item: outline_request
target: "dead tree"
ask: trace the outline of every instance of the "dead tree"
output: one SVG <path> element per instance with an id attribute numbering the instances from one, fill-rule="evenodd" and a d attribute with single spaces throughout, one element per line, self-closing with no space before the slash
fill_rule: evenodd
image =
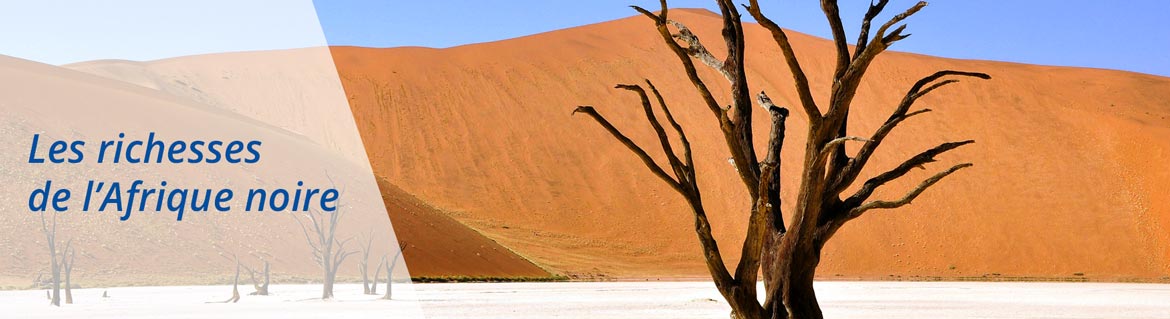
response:
<path id="1" fill-rule="evenodd" d="M 373 240 L 373 231 L 371 231 L 367 237 L 366 243 L 360 248 L 362 257 L 359 261 L 359 271 L 362 277 L 363 290 L 363 294 L 369 295 L 374 294 L 372 291 L 371 286 L 376 286 L 376 276 L 373 284 L 370 283 L 368 273 L 368 260 Z"/>
<path id="2" fill-rule="evenodd" d="M 375 272 L 373 276 L 372 284 L 370 286 L 370 295 L 377 295 L 377 286 L 378 280 L 384 264 L 387 262 L 386 257 L 384 253 L 377 267 L 375 267 Z"/>
<path id="3" fill-rule="evenodd" d="M 344 213 L 339 202 L 337 210 L 330 212 L 316 212 L 310 211 L 305 213 L 309 226 L 294 214 L 294 219 L 302 229 L 304 236 L 312 251 L 314 260 L 322 268 L 323 278 L 322 299 L 331 299 L 334 295 L 333 288 L 337 273 L 345 259 L 357 252 L 345 250 L 345 246 L 352 237 L 340 240 L 337 239 L 337 226 Z"/>
<path id="4" fill-rule="evenodd" d="M 56 242 L 57 228 L 57 215 L 54 213 L 51 226 L 46 220 L 43 212 L 40 216 L 42 231 L 46 238 L 47 247 L 50 254 L 50 275 L 51 277 L 49 291 L 51 291 L 49 300 L 51 305 L 56 306 L 61 306 L 61 297 L 60 293 L 61 287 L 61 270 Z M 64 259 L 62 255 L 60 259 Z"/>
<path id="5" fill-rule="evenodd" d="M 245 270 L 249 271 L 250 278 L 255 290 L 255 291 L 248 295 L 258 295 L 265 296 L 269 295 L 270 278 L 269 263 L 267 260 L 263 260 L 263 283 L 260 282 L 257 277 L 257 271 L 250 267 L 244 266 Z"/>
<path id="6" fill-rule="evenodd" d="M 220 303 L 236 303 L 240 300 L 241 296 L 239 292 L 238 285 L 240 273 L 240 265 L 238 257 L 235 257 L 235 273 L 233 282 L 232 297 Z"/>
<path id="7" fill-rule="evenodd" d="M 71 276 L 74 264 L 75 256 L 75 249 L 71 244 L 73 240 L 69 240 L 66 245 L 62 255 L 61 261 L 62 265 L 58 268 L 64 273 L 64 281 L 65 303 L 68 304 L 73 304 Z"/>
<path id="8" fill-rule="evenodd" d="M 398 260 L 401 256 L 405 249 L 409 247 L 405 241 L 399 244 L 399 249 L 396 253 L 393 258 L 388 260 L 383 256 L 385 267 L 387 274 L 387 280 L 385 290 L 385 294 L 381 299 L 388 300 L 392 300 L 392 283 L 394 279 L 393 275 L 393 271 L 395 268 Z"/>
<path id="9" fill-rule="evenodd" d="M 870 38 L 871 24 L 889 1 L 881 0 L 871 4 L 862 21 L 860 34 L 851 54 L 835 0 L 821 0 L 821 6 L 832 30 L 836 61 L 827 105 L 817 106 L 809 82 L 783 29 L 762 14 L 757 0 L 744 7 L 772 35 L 793 78 L 800 106 L 809 122 L 801 176 L 791 224 L 786 224 L 781 211 L 780 154 L 783 146 L 788 110 L 774 105 L 764 92 L 757 94 L 757 103 L 769 113 L 771 126 L 764 154 L 756 155 L 752 124 L 753 108 L 745 70 L 745 38 L 740 12 L 732 0 L 717 0 L 723 20 L 722 36 L 728 52 L 725 59 L 716 59 L 688 28 L 669 18 L 666 0 L 660 0 L 661 11 L 656 14 L 635 5 L 634 9 L 654 21 L 658 34 L 682 64 L 685 74 L 719 124 L 739 178 L 749 195 L 749 222 L 737 265 L 730 271 L 713 236 L 702 201 L 688 139 L 653 84 L 646 80 L 646 86 L 656 99 L 667 122 L 677 135 L 678 144 L 673 143 L 654 111 L 646 89 L 639 85 L 617 85 L 639 95 L 647 120 L 657 136 L 670 168 L 664 168 L 591 106 L 578 106 L 573 113 L 586 113 L 642 160 L 652 173 L 681 195 L 689 204 L 706 265 L 720 294 L 730 303 L 733 318 L 823 318 L 812 285 L 824 244 L 847 222 L 875 209 L 890 209 L 907 205 L 933 184 L 972 163 L 959 164 L 935 174 L 897 200 L 870 200 L 877 188 L 935 160 L 936 156 L 974 141 L 949 142 L 915 155 L 893 169 L 879 174 L 852 188 L 869 160 L 891 130 L 910 117 L 926 113 L 931 109 L 910 110 L 915 101 L 937 88 L 959 81 L 953 77 L 991 78 L 987 74 L 946 70 L 924 77 L 910 88 L 888 119 L 867 138 L 850 136 L 847 127 L 851 104 L 862 79 L 872 61 L 894 43 L 908 37 L 901 22 L 927 5 L 922 1 L 887 21 Z M 696 59 L 715 70 L 730 83 L 729 101 L 719 102 L 695 68 Z M 762 272 L 766 301 L 758 303 L 756 283 Z M 861 142 L 859 152 L 846 154 L 846 142 Z M 681 148 L 682 156 L 676 155 L 676 147 Z"/>

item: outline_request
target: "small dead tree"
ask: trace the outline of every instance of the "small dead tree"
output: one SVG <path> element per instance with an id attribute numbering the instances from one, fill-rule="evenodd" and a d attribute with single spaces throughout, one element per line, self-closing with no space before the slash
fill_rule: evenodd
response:
<path id="1" fill-rule="evenodd" d="M 68 304 L 73 304 L 71 276 L 74 264 L 75 256 L 75 249 L 72 245 L 72 239 L 67 242 L 67 243 L 63 252 L 61 260 L 62 266 L 58 267 L 64 272 L 64 281 L 65 303 Z"/>
<path id="2" fill-rule="evenodd" d="M 375 268 L 375 272 L 373 276 L 372 283 L 370 287 L 370 295 L 377 295 L 377 286 L 379 279 L 380 274 L 385 263 L 387 262 L 385 253 L 381 258 L 379 264 Z"/>
<path id="3" fill-rule="evenodd" d="M 647 120 L 655 132 L 670 168 L 661 167 L 647 152 L 610 123 L 591 106 L 578 106 L 573 113 L 586 113 L 642 160 L 652 173 L 681 195 L 689 204 L 706 265 L 720 294 L 730 303 L 733 318 L 823 318 L 812 285 L 824 244 L 847 222 L 875 209 L 890 209 L 907 205 L 933 184 L 972 163 L 959 164 L 935 174 L 897 200 L 869 200 L 876 189 L 907 174 L 913 169 L 935 161 L 936 156 L 974 141 L 945 143 L 912 157 L 893 169 L 879 174 L 852 188 L 869 160 L 891 130 L 910 117 L 926 113 L 931 109 L 909 110 L 924 95 L 959 80 L 947 77 L 991 78 L 983 73 L 944 70 L 925 77 L 913 85 L 886 121 L 867 138 L 848 135 L 847 124 L 853 99 L 871 62 L 894 43 L 908 37 L 901 22 L 927 5 L 922 1 L 881 25 L 871 39 L 871 21 L 879 15 L 889 0 L 872 2 L 861 23 L 861 31 L 851 54 L 836 0 L 821 0 L 821 6 L 832 30 L 836 61 L 826 107 L 818 106 L 808 81 L 784 30 L 762 13 L 757 0 L 750 0 L 745 9 L 772 35 L 793 78 L 800 105 L 809 122 L 801 176 L 791 225 L 786 225 L 781 210 L 780 157 L 789 110 L 774 105 L 764 92 L 757 94 L 757 103 L 769 113 L 771 128 L 763 155 L 756 154 L 752 124 L 753 108 L 745 68 L 745 36 L 740 13 L 733 0 L 717 0 L 723 22 L 722 34 L 727 54 L 726 59 L 715 58 L 688 28 L 669 18 L 666 0 L 660 0 L 661 10 L 657 14 L 637 6 L 633 8 L 654 22 L 658 35 L 678 58 L 689 80 L 719 124 L 738 176 L 749 195 L 750 218 L 737 266 L 730 272 L 715 240 L 701 198 L 689 142 L 681 126 L 673 118 L 660 93 L 649 80 L 645 82 L 677 136 L 683 156 L 676 155 L 674 143 L 655 114 L 646 89 L 639 85 L 617 85 L 639 95 Z M 696 70 L 695 59 L 712 68 L 730 83 L 730 100 L 725 104 L 719 102 Z M 764 304 L 758 302 L 756 284 L 762 271 L 765 293 Z M 862 142 L 858 152 L 851 155 L 846 153 L 846 142 Z"/>
<path id="4" fill-rule="evenodd" d="M 258 295 L 265 296 L 269 295 L 270 275 L 269 263 L 267 259 L 262 259 L 263 265 L 263 284 L 258 280 L 257 271 L 250 267 L 245 265 L 244 267 L 249 273 L 251 281 L 254 287 L 255 291 L 248 295 Z"/>
<path id="5" fill-rule="evenodd" d="M 359 261 L 359 271 L 362 277 L 363 290 L 363 294 L 369 295 L 373 294 L 371 287 L 376 285 L 376 276 L 374 283 L 370 284 L 368 273 L 368 260 L 373 240 L 373 230 L 367 235 L 367 240 L 363 246 L 360 249 L 362 257 Z"/>
<path id="6" fill-rule="evenodd" d="M 309 211 L 304 214 L 309 226 L 296 215 L 292 215 L 302 230 L 305 238 L 312 250 L 314 261 L 322 268 L 323 276 L 322 299 L 332 299 L 334 295 L 333 288 L 337 273 L 342 263 L 351 255 L 358 252 L 346 250 L 345 246 L 353 237 L 337 240 L 337 227 L 344 213 L 339 202 L 336 210 L 332 212 L 319 212 Z M 331 185 L 335 185 L 331 177 L 327 176 Z"/>
<path id="7" fill-rule="evenodd" d="M 385 294 L 381 299 L 388 300 L 392 300 L 392 284 L 394 279 L 393 275 L 393 271 L 395 268 L 398 260 L 402 254 L 409 246 L 406 242 L 401 242 L 399 246 L 399 250 L 397 251 L 392 259 L 387 259 L 385 254 L 383 257 L 383 265 L 384 263 L 387 274 L 387 280 L 385 290 Z"/>
<path id="8" fill-rule="evenodd" d="M 238 256 L 234 257 L 235 263 L 235 273 L 233 281 L 232 297 L 220 303 L 236 303 L 240 300 L 241 296 L 239 292 L 238 285 L 240 274 L 240 267 L 241 267 Z"/>
<path id="9" fill-rule="evenodd" d="M 42 233 L 45 234 L 47 247 L 50 254 L 50 272 L 49 291 L 51 291 L 49 299 L 52 306 L 61 306 L 61 266 L 59 259 L 64 259 L 63 255 L 59 258 L 57 247 L 57 214 L 53 213 L 52 221 L 49 225 L 44 215 L 48 212 L 42 212 L 40 218 Z"/>

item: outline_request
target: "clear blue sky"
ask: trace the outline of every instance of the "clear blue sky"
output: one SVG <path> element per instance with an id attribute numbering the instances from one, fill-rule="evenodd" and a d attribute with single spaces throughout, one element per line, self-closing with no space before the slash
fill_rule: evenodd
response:
<path id="1" fill-rule="evenodd" d="M 909 31 L 915 36 L 896 45 L 895 50 L 949 57 L 1009 61 L 1038 64 L 1107 68 L 1170 76 L 1170 29 L 1164 23 L 1170 20 L 1170 0 L 1102 1 L 1076 0 L 1042 0 L 1020 1 L 992 0 L 937 0 L 909 20 Z M 366 0 L 313 0 L 329 44 L 380 47 L 412 46 L 443 47 L 499 40 L 621 18 L 635 14 L 627 5 L 634 4 L 656 9 L 657 0 L 601 0 L 579 1 L 529 0 L 495 1 L 461 0 L 431 1 Z M 762 0 L 765 13 L 784 27 L 824 37 L 828 37 L 828 28 L 816 0 Z M 848 32 L 855 37 L 860 18 L 870 1 L 844 0 L 841 5 Z M 671 0 L 671 7 L 699 7 L 715 10 L 714 0 Z M 892 0 L 881 21 L 916 2 L 912 0 Z"/>
<path id="2" fill-rule="evenodd" d="M 52 64 L 61 64 L 100 59 L 148 60 L 195 54 L 321 46 L 326 43 L 310 0 L 202 0 L 180 1 L 138 0 L 103 0 L 99 1 L 49 0 L 15 1 L 5 0 L 0 8 L 0 54 Z"/>

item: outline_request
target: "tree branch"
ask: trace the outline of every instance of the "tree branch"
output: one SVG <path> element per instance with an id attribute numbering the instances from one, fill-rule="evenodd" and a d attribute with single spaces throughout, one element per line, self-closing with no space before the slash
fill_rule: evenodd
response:
<path id="1" fill-rule="evenodd" d="M 850 59 L 846 37 L 836 0 L 820 0 L 821 6 L 830 26 L 833 40 L 836 50 L 837 60 L 833 79 L 840 79 L 844 74 L 850 63 Z"/>
<path id="2" fill-rule="evenodd" d="M 646 92 L 641 86 L 635 85 L 617 84 L 616 88 L 632 91 L 638 94 L 647 120 L 651 125 L 655 132 L 671 167 L 675 174 L 676 181 L 680 183 L 686 180 L 687 175 L 685 168 L 680 160 L 676 155 L 670 142 L 665 130 L 655 115 L 648 96 Z"/>
<path id="3" fill-rule="evenodd" d="M 681 40 L 689 46 L 686 49 L 687 53 L 692 57 L 700 61 L 719 72 L 729 81 L 735 81 L 732 75 L 728 70 L 724 68 L 724 62 L 719 60 L 705 47 L 694 33 L 682 23 L 674 20 L 668 20 L 668 23 L 678 29 L 678 33 L 674 34 L 674 38 Z"/>
<path id="4" fill-rule="evenodd" d="M 872 209 L 888 209 L 901 207 L 910 203 L 928 188 L 932 186 L 939 181 L 953 173 L 961 169 L 973 166 L 970 162 L 954 166 L 949 169 L 936 174 L 925 180 L 915 188 L 898 200 L 892 201 L 872 201 L 850 210 L 849 215 L 849 219 L 860 217 L 865 212 Z"/>
<path id="5" fill-rule="evenodd" d="M 668 9 L 665 0 L 660 0 L 661 10 L 661 15 L 657 15 L 645 9 L 638 6 L 630 6 L 635 10 L 652 19 L 655 23 L 661 37 L 667 45 L 676 55 L 683 65 L 688 78 L 695 86 L 707 106 L 717 118 L 719 118 L 721 123 L 727 121 L 725 112 L 719 105 L 706 85 L 704 81 L 700 78 L 687 50 L 677 43 L 667 26 L 667 17 Z"/>
<path id="6" fill-rule="evenodd" d="M 666 118 L 679 137 L 681 145 L 683 148 L 684 164 L 688 171 L 693 172 L 693 166 L 692 152 L 689 140 L 681 126 L 674 118 L 670 110 L 659 91 L 651 81 L 647 79 L 646 81 L 647 85 L 651 90 L 655 97 Z M 694 183 L 694 176 L 689 176 L 686 180 Z"/>
<path id="7" fill-rule="evenodd" d="M 778 45 L 794 79 L 794 84 L 800 100 L 802 107 L 810 121 L 810 126 L 814 128 L 820 125 L 822 115 L 815 102 L 811 93 L 808 80 L 783 29 L 773 21 L 765 16 L 761 11 L 757 0 L 751 0 L 749 5 L 746 8 L 753 17 L 755 19 L 772 34 L 774 40 Z"/>
<path id="8" fill-rule="evenodd" d="M 861 171 L 868 162 L 876 150 L 892 130 L 903 121 L 913 116 L 932 111 L 930 109 L 908 112 L 912 105 L 921 97 L 938 88 L 951 83 L 956 83 L 958 80 L 948 80 L 931 85 L 935 81 L 947 76 L 964 76 L 985 79 L 990 79 L 989 75 L 983 73 L 948 70 L 943 70 L 923 78 L 916 82 L 906 94 L 895 110 L 881 127 L 875 131 L 869 141 L 862 145 L 855 157 L 849 161 L 846 167 L 834 182 L 831 189 L 838 194 L 855 182 Z"/>
<path id="9" fill-rule="evenodd" d="M 668 175 L 663 168 L 656 163 L 643 149 L 623 134 L 591 106 L 578 106 L 571 114 L 582 113 L 587 114 L 602 126 L 616 139 L 637 155 L 650 170 L 653 174 L 669 184 L 675 190 L 684 195 L 686 194 L 678 181 Z"/>
<path id="10" fill-rule="evenodd" d="M 945 143 L 918 154 L 891 170 L 876 176 L 866 181 L 856 193 L 845 200 L 847 207 L 853 207 L 868 199 L 877 188 L 891 181 L 903 176 L 913 169 L 922 167 L 925 164 L 934 162 L 936 156 L 962 146 L 974 143 L 973 139 L 965 141 Z"/>
<path id="11" fill-rule="evenodd" d="M 888 28 L 902 21 L 920 10 L 927 5 L 925 1 L 920 2 L 890 20 L 879 29 L 872 42 L 867 45 L 864 51 L 860 51 L 852 61 L 846 71 L 834 81 L 831 97 L 831 106 L 826 116 L 834 129 L 843 123 L 849 112 L 850 105 L 862 78 L 868 69 L 869 65 L 879 54 L 883 52 L 894 42 L 906 38 L 900 33 L 905 29 L 905 25 L 900 26 L 887 36 Z"/>
<path id="12" fill-rule="evenodd" d="M 868 44 L 870 30 L 872 21 L 884 8 L 888 4 L 888 0 L 880 0 L 875 4 L 872 0 L 869 8 L 864 16 L 860 30 L 861 30 L 855 46 L 854 59 L 856 59 L 865 49 Z"/>

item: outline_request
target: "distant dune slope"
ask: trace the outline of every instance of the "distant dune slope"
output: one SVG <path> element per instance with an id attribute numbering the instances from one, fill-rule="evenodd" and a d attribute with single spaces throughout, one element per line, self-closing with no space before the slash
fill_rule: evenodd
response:
<path id="1" fill-rule="evenodd" d="M 379 179 L 378 183 L 381 190 L 385 206 L 394 225 L 396 235 L 403 244 L 407 245 L 403 255 L 411 271 L 411 276 L 463 276 L 486 277 L 548 277 L 548 273 L 529 261 L 453 219 L 442 212 L 408 194 L 383 179 Z"/>
<path id="2" fill-rule="evenodd" d="M 9 257 L 0 259 L 0 288 L 28 288 L 39 275 L 48 276 L 49 258 L 45 235 L 41 231 L 41 213 L 32 213 L 26 203 L 31 190 L 45 187 L 47 179 L 53 181 L 51 189 L 71 188 L 74 192 L 67 212 L 58 213 L 57 246 L 71 240 L 77 254 L 73 283 L 88 287 L 107 285 L 166 285 L 222 283 L 232 273 L 235 256 L 246 266 L 259 267 L 260 260 L 270 261 L 273 280 L 303 282 L 320 274 L 302 231 L 289 212 L 245 211 L 247 191 L 254 188 L 295 190 L 297 181 L 303 181 L 306 188 L 327 188 L 335 177 L 337 185 L 352 186 L 338 210 L 347 212 L 337 228 L 339 237 L 366 234 L 370 228 L 390 228 L 385 216 L 375 209 L 381 203 L 362 199 L 380 198 L 376 190 L 360 186 L 363 180 L 375 185 L 368 171 L 294 133 L 230 111 L 210 107 L 171 94 L 58 67 L 0 55 L 0 87 L 6 89 L 0 100 L 4 115 L 0 119 L 0 153 L 11 156 L 2 167 L 4 184 L 0 191 L 0 240 Z M 97 164 L 99 141 L 115 140 L 123 132 L 126 140 L 146 140 L 149 132 L 157 132 L 157 139 L 167 144 L 179 140 L 261 141 L 259 162 L 251 165 L 149 163 Z M 136 211 L 124 222 L 113 205 L 104 212 L 95 212 L 106 192 L 95 192 L 91 212 L 81 211 L 87 181 L 92 180 L 112 190 L 111 182 L 121 182 L 125 191 L 136 178 L 144 181 L 139 189 L 158 190 L 166 180 L 166 189 L 199 189 L 205 205 L 209 190 L 235 189 L 230 212 L 195 212 L 191 203 L 182 222 L 171 212 L 153 212 L 153 206 L 137 197 L 149 213 Z M 39 136 L 38 153 L 44 156 L 53 140 L 86 141 L 82 164 L 28 164 L 32 136 Z M 373 250 L 380 252 L 393 245 L 393 232 L 383 231 L 373 234 Z M 357 269 L 348 263 L 338 274 L 347 279 L 356 277 Z M 168 195 L 167 206 L 177 204 L 181 198 Z M 128 190 L 118 199 L 129 201 Z M 186 152 L 179 158 L 192 158 Z"/>
<path id="3" fill-rule="evenodd" d="M 615 84 L 655 80 L 694 144 L 700 182 L 718 241 L 726 249 L 739 249 L 747 215 L 746 194 L 738 184 L 714 119 L 705 110 L 672 54 L 664 48 L 648 20 L 636 17 L 503 41 L 444 49 L 410 48 L 376 49 L 337 46 L 332 52 L 376 173 L 438 208 L 466 213 L 455 218 L 551 270 L 572 275 L 643 276 L 702 276 L 704 272 L 689 215 L 681 198 L 656 179 L 629 152 L 589 119 L 569 116 L 574 105 L 594 105 L 635 140 L 655 150 L 653 132 L 645 123 L 635 95 L 610 88 Z M 1170 276 L 1170 194 L 1170 79 L 1127 72 L 950 59 L 891 52 L 878 59 L 859 91 L 850 125 L 851 134 L 868 135 L 888 114 L 913 82 L 939 69 L 983 71 L 994 76 L 992 81 L 968 81 L 941 90 L 917 104 L 936 111 L 901 125 L 879 151 L 867 174 L 884 171 L 915 153 L 948 140 L 975 139 L 978 143 L 941 157 L 941 162 L 885 187 L 878 197 L 898 196 L 929 174 L 964 160 L 977 165 L 942 182 L 905 209 L 871 214 L 845 227 L 828 246 L 819 273 L 822 277 L 940 276 L 950 278 L 999 274 L 1006 276 L 1072 277 L 1079 272 L 1092 279 L 1154 279 Z M 768 34 L 754 24 L 747 26 L 749 78 L 753 91 L 765 90 L 782 105 L 796 105 L 790 76 Z M 790 34 L 818 99 L 826 98 L 833 59 L 831 42 L 801 34 Z M 783 168 L 786 190 L 796 188 L 806 120 L 796 111 L 789 124 Z M 717 52 L 720 21 L 706 11 L 675 10 L 671 16 L 686 23 Z M 724 99 L 725 82 L 707 69 L 702 74 Z M 756 117 L 757 136 L 766 136 L 766 118 Z M 794 202 L 791 191 L 785 191 L 786 203 Z"/>
<path id="4" fill-rule="evenodd" d="M 331 112 L 322 103 L 336 102 L 331 99 L 338 90 L 335 69 L 300 62 L 329 58 L 324 48 L 201 55 L 143 62 L 115 60 L 92 61 L 67 65 L 68 69 L 90 73 L 113 81 L 90 77 L 91 81 L 131 88 L 144 87 L 138 91 L 180 100 L 191 106 L 212 112 L 230 114 L 234 117 L 264 120 L 273 126 L 315 137 L 301 141 L 307 149 L 330 148 L 335 151 L 351 149 L 352 137 L 339 135 L 331 125 L 353 120 L 348 112 Z M 404 254 L 412 276 L 541 277 L 550 275 L 529 261 L 409 194 L 382 178 L 378 178 L 382 201 L 393 222 L 397 239 L 410 245 Z M 391 230 L 365 229 L 354 242 L 364 240 L 365 232 L 372 230 L 385 234 Z M 371 254 L 369 264 L 376 265 L 382 256 L 380 252 Z M 364 227 L 378 224 L 363 220 L 356 223 Z M 303 239 L 293 238 L 294 245 L 304 245 Z M 56 72 L 77 73 L 62 69 Z M 299 228 L 292 235 L 300 236 Z"/>

